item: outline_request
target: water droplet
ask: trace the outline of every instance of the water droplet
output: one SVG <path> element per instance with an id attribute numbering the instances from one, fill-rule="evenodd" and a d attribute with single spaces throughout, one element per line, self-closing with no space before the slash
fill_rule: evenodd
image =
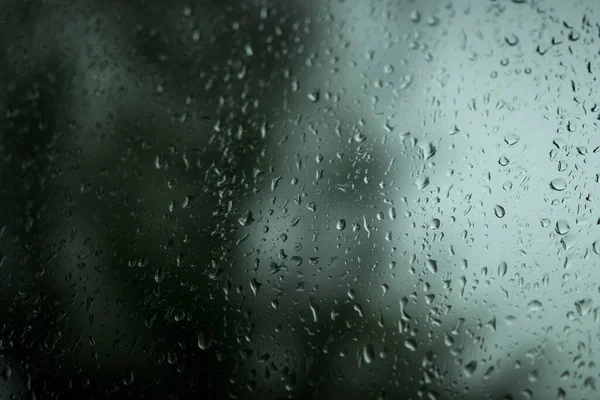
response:
<path id="1" fill-rule="evenodd" d="M 562 191 L 566 189 L 566 184 L 567 186 L 565 179 L 561 178 L 557 178 L 553 180 L 552 180 L 550 184 L 550 187 L 554 190 L 558 191 Z"/>
<path id="2" fill-rule="evenodd" d="M 513 133 L 508 133 L 504 138 L 505 143 L 509 145 L 510 146 L 512 146 L 519 142 L 520 138 L 519 136 Z"/>
<path id="3" fill-rule="evenodd" d="M 546 218 L 544 218 L 540 220 L 540 223 L 542 227 L 547 227 L 549 226 L 551 222 L 550 219 Z"/>
<path id="4" fill-rule="evenodd" d="M 342 231 L 340 230 L 344 230 L 346 226 L 346 221 L 345 219 L 341 219 L 337 221 L 336 225 L 336 229 Z"/>
<path id="5" fill-rule="evenodd" d="M 505 215 L 505 210 L 502 206 L 498 205 L 495 205 L 494 208 L 494 214 L 499 218 L 503 218 Z"/>
<path id="6" fill-rule="evenodd" d="M 207 337 L 204 332 L 200 332 L 198 335 L 197 339 L 197 343 L 198 347 L 202 350 L 206 350 L 210 348 L 212 344 L 212 341 L 208 338 Z"/>
<path id="7" fill-rule="evenodd" d="M 432 259 L 430 259 L 426 261 L 426 265 L 428 269 L 431 273 L 437 273 L 438 269 L 437 261 Z"/>
<path id="8" fill-rule="evenodd" d="M 507 271 L 507 264 L 505 261 L 501 261 L 498 267 L 498 276 L 502 277 L 506 275 Z"/>
<path id="9" fill-rule="evenodd" d="M 428 229 L 432 229 L 434 230 L 439 228 L 441 223 L 439 219 L 435 218 L 431 220 L 428 225 Z"/>
<path id="10" fill-rule="evenodd" d="M 597 254 L 598 255 L 600 255 L 600 240 L 597 240 L 593 242 L 592 247 L 593 252 Z"/>
<path id="11" fill-rule="evenodd" d="M 565 140 L 560 138 L 558 138 L 553 140 L 553 144 L 559 149 L 561 149 L 565 147 L 566 145 L 567 144 Z"/>
<path id="12" fill-rule="evenodd" d="M 519 43 L 519 39 L 515 34 L 511 34 L 511 35 L 505 37 L 505 42 L 510 46 L 515 46 Z"/>
<path id="13" fill-rule="evenodd" d="M 413 10 L 410 15 L 410 18 L 412 22 L 417 23 L 420 21 L 421 17 L 421 15 L 419 11 L 417 10 Z"/>
<path id="14" fill-rule="evenodd" d="M 372 344 L 367 344 L 367 345 L 363 347 L 363 355 L 364 361 L 368 364 L 372 363 L 375 357 L 375 352 L 374 348 Z"/>
<path id="15" fill-rule="evenodd" d="M 428 160 L 436 154 L 436 150 L 435 146 L 432 143 L 429 142 L 422 144 L 421 147 L 423 158 L 424 160 Z"/>
<path id="16" fill-rule="evenodd" d="M 542 309 L 542 303 L 538 300 L 533 300 L 529 302 L 527 306 L 529 312 L 536 312 Z"/>
<path id="17" fill-rule="evenodd" d="M 405 340 L 405 347 L 412 351 L 416 351 L 418 346 L 418 344 L 416 340 L 411 338 Z"/>
<path id="18" fill-rule="evenodd" d="M 569 223 L 565 220 L 561 219 L 556 222 L 555 227 L 555 231 L 560 235 L 565 235 L 570 231 L 570 227 Z"/>
<path id="19" fill-rule="evenodd" d="M 247 226 L 251 224 L 254 220 L 252 212 L 249 210 L 242 214 L 238 220 L 239 224 L 243 226 Z"/>
<path id="20" fill-rule="evenodd" d="M 308 99 L 313 102 L 315 103 L 319 101 L 320 97 L 320 92 L 319 90 L 315 90 L 307 95 Z"/>
<path id="21" fill-rule="evenodd" d="M 463 370 L 465 377 L 469 378 L 470 377 L 473 375 L 477 368 L 477 362 L 476 360 L 472 360 L 464 366 Z"/>
<path id="22" fill-rule="evenodd" d="M 510 162 L 506 156 L 501 156 L 498 161 L 499 165 L 503 166 L 507 166 L 509 163 Z"/>
<path id="23" fill-rule="evenodd" d="M 585 316 L 589 314 L 592 311 L 593 301 L 591 298 L 586 298 L 575 302 L 575 304 L 576 310 L 579 316 Z"/>
<path id="24" fill-rule="evenodd" d="M 415 184 L 419 190 L 421 190 L 428 186 L 430 182 L 428 177 L 426 176 L 420 176 L 415 182 Z"/>
<path id="25" fill-rule="evenodd" d="M 561 239 L 561 243 L 563 247 L 564 250 L 569 250 L 575 246 L 576 242 L 576 236 L 572 234 L 567 234 Z"/>

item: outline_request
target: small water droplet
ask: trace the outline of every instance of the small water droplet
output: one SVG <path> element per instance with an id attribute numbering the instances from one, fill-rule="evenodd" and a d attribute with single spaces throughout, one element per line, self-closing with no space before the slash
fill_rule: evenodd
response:
<path id="1" fill-rule="evenodd" d="M 515 46 L 519 43 L 519 39 L 515 34 L 511 34 L 511 35 L 505 37 L 505 42 L 510 46 Z"/>
<path id="2" fill-rule="evenodd" d="M 561 239 L 561 243 L 563 247 L 564 250 L 569 250 L 575 246 L 576 242 L 576 236 L 572 234 L 567 234 Z"/>
<path id="3" fill-rule="evenodd" d="M 510 146 L 512 146 L 519 142 L 520 138 L 519 136 L 513 133 L 508 133 L 504 138 L 505 143 L 509 145 Z"/>
<path id="4" fill-rule="evenodd" d="M 464 366 L 463 370 L 465 377 L 469 378 L 470 377 L 474 374 L 477 368 L 477 361 L 475 360 L 473 360 L 469 362 Z"/>
<path id="5" fill-rule="evenodd" d="M 252 212 L 249 210 L 242 214 L 238 220 L 239 224 L 243 226 L 247 226 L 251 224 L 254 220 Z"/>
<path id="6" fill-rule="evenodd" d="M 418 344 L 416 340 L 411 338 L 405 340 L 405 347 L 410 350 L 412 351 L 416 351 L 417 350 Z"/>
<path id="7" fill-rule="evenodd" d="M 344 230 L 346 226 L 346 221 L 345 219 L 341 219 L 337 221 L 336 225 L 336 229 L 342 231 L 340 230 Z"/>
<path id="8" fill-rule="evenodd" d="M 567 183 L 566 183 L 565 179 L 561 178 L 557 178 L 553 180 L 552 180 L 550 184 L 550 187 L 554 190 L 558 191 L 562 191 L 566 189 L 566 187 Z"/>
<path id="9" fill-rule="evenodd" d="M 426 265 L 428 269 L 431 273 L 437 273 L 438 269 L 437 261 L 432 259 L 430 259 L 426 261 Z"/>
<path id="10" fill-rule="evenodd" d="M 570 231 L 570 227 L 569 223 L 565 220 L 561 219 L 556 222 L 555 227 L 555 231 L 560 235 L 565 235 Z"/>
<path id="11" fill-rule="evenodd" d="M 506 261 L 501 261 L 498 267 L 498 275 L 501 277 L 505 276 L 507 272 L 507 265 Z"/>
<path id="12" fill-rule="evenodd" d="M 538 300 L 533 300 L 529 302 L 527 307 L 529 312 L 535 312 L 540 311 L 542 307 L 542 303 Z"/>
<path id="13" fill-rule="evenodd" d="M 198 335 L 197 340 L 197 344 L 200 349 L 205 350 L 209 349 L 212 345 L 212 341 L 208 338 L 204 332 L 200 332 Z"/>
<path id="14" fill-rule="evenodd" d="M 312 102 L 315 103 L 319 101 L 320 97 L 320 92 L 319 90 L 315 90 L 307 95 L 308 99 Z"/>
<path id="15" fill-rule="evenodd" d="M 436 153 L 436 149 L 434 145 L 430 142 L 428 142 L 421 145 L 422 154 L 425 161 L 433 157 Z"/>
<path id="16" fill-rule="evenodd" d="M 506 166 L 508 165 L 510 161 L 509 160 L 506 156 L 501 156 L 498 161 L 498 164 L 502 166 Z"/>
<path id="17" fill-rule="evenodd" d="M 551 222 L 550 219 L 546 218 L 544 218 L 540 220 L 540 223 L 542 227 L 547 227 L 549 226 Z"/>
<path id="18" fill-rule="evenodd" d="M 430 229 L 435 230 L 439 228 L 441 223 L 439 219 L 437 218 L 433 218 L 428 224 L 428 229 Z"/>
<path id="19" fill-rule="evenodd" d="M 597 254 L 598 255 L 600 255 L 600 240 L 597 240 L 593 242 L 592 247 L 593 252 Z"/>
<path id="20" fill-rule="evenodd" d="M 420 12 L 417 10 L 413 10 L 410 15 L 410 18 L 412 22 L 416 23 L 420 22 L 421 16 Z"/>
<path id="21" fill-rule="evenodd" d="M 504 217 L 506 212 L 505 211 L 504 207 L 503 207 L 499 205 L 495 205 L 494 208 L 494 213 L 498 218 L 502 218 Z"/>
<path id="22" fill-rule="evenodd" d="M 367 344 L 367 345 L 363 347 L 363 355 L 364 361 L 368 364 L 372 363 L 375 357 L 375 352 L 374 348 L 372 344 Z"/>
<path id="23" fill-rule="evenodd" d="M 419 190 L 421 190 L 428 186 L 430 182 L 428 177 L 426 176 L 420 176 L 415 182 L 415 184 Z"/>

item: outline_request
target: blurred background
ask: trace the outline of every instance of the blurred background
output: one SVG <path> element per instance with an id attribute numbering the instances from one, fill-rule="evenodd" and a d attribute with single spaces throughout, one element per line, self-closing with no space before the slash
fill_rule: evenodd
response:
<path id="1" fill-rule="evenodd" d="M 600 4 L 595 0 L 288 0 L 117 1 L 3 0 L 0 21 L 0 399 L 204 398 L 213 399 L 597 399 L 600 283 L 600 216 L 594 208 L 600 180 L 597 91 L 599 70 Z"/>

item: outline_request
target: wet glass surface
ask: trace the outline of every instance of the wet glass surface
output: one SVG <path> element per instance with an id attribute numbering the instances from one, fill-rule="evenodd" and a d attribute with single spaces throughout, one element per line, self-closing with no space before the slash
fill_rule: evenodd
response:
<path id="1" fill-rule="evenodd" d="M 0 398 L 91 398 L 388 399 L 597 399 L 600 285 L 600 215 L 597 210 L 600 177 L 599 84 L 600 3 L 596 1 L 522 0 L 366 0 L 142 2 L 116 1 L 3 1 L 0 28 Z"/>

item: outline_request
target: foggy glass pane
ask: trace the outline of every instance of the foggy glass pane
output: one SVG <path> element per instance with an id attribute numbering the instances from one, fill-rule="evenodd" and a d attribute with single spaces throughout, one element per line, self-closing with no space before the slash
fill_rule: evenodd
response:
<path id="1" fill-rule="evenodd" d="M 48 1 L 4 0 L 0 22 L 0 399 L 148 398 L 153 399 L 544 399 L 597 399 L 600 302 L 600 217 L 596 204 L 600 191 L 599 74 L 600 4 L 597 0 L 356 0 Z"/>

